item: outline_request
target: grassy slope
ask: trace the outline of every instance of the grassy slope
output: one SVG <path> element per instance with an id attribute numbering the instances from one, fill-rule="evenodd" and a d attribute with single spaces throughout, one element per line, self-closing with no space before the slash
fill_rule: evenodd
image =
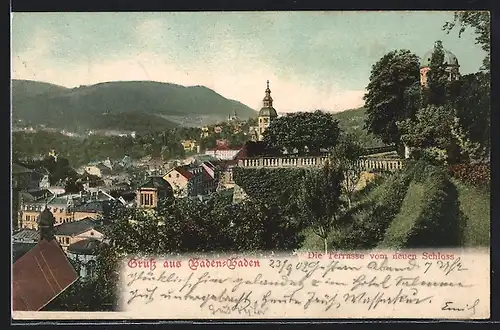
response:
<path id="1" fill-rule="evenodd" d="M 411 230 L 421 212 L 423 199 L 425 192 L 425 188 L 423 184 L 413 182 L 409 184 L 408 190 L 402 205 L 400 211 L 391 223 L 384 236 L 384 240 L 379 245 L 379 247 L 384 248 L 390 247 L 393 248 L 398 247 L 399 242 L 404 242 L 406 237 Z"/>
<path id="2" fill-rule="evenodd" d="M 461 183 L 456 180 L 452 180 L 458 191 L 458 197 L 461 210 L 466 216 L 466 222 L 465 235 L 463 245 L 467 247 L 480 246 L 488 246 L 490 243 L 490 197 L 488 193 Z M 423 183 L 411 182 L 399 213 L 391 223 L 379 245 L 380 248 L 400 248 L 399 244 L 405 241 L 405 236 L 409 234 L 421 213 L 424 199 L 426 191 Z M 302 250 L 322 250 L 322 240 L 310 229 L 304 230 L 305 239 Z M 384 191 L 388 185 L 388 181 L 386 180 L 375 187 L 364 196 L 363 195 L 362 200 L 378 200 L 384 195 Z M 330 240 L 334 239 L 335 232 L 332 232 Z"/>
<path id="3" fill-rule="evenodd" d="M 357 192 L 358 198 L 356 199 L 360 202 L 364 202 L 368 200 L 377 201 L 381 199 L 391 182 L 389 176 L 389 180 L 385 179 L 381 179 L 380 183 L 375 186 L 371 187 L 365 186 L 364 188 Z M 312 250 L 323 251 L 323 243 L 322 239 L 313 232 L 313 230 L 308 228 L 304 230 L 302 234 L 304 235 L 305 239 L 301 248 L 301 250 Z M 334 229 L 330 236 L 329 240 L 330 242 L 335 239 L 336 233 Z"/>
<path id="4" fill-rule="evenodd" d="M 460 208 L 467 218 L 466 223 L 464 242 L 464 246 L 489 246 L 490 242 L 490 196 L 487 192 L 481 191 L 479 189 L 468 186 L 455 180 L 452 180 L 458 190 L 459 196 Z"/>

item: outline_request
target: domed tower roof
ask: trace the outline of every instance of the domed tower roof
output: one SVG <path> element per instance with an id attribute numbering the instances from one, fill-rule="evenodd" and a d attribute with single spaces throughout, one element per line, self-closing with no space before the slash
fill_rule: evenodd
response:
<path id="1" fill-rule="evenodd" d="M 259 113 L 259 117 L 277 117 L 277 112 L 273 107 L 273 100 L 271 96 L 271 91 L 269 87 L 269 80 L 267 80 L 267 87 L 265 91 L 265 96 L 263 100 L 263 106 L 260 111 Z"/>
<path id="2" fill-rule="evenodd" d="M 48 227 L 53 226 L 55 222 L 55 218 L 51 212 L 48 208 L 45 208 L 43 212 L 40 215 L 38 221 L 39 226 Z"/>
<path id="3" fill-rule="evenodd" d="M 459 63 L 457 57 L 451 52 L 445 49 L 443 49 L 444 53 L 444 58 L 443 63 L 448 66 L 452 66 L 459 67 Z M 425 55 L 421 58 L 420 62 L 420 66 L 421 68 L 425 67 L 429 67 L 431 62 L 432 56 L 434 49 L 432 49 L 425 53 Z"/>

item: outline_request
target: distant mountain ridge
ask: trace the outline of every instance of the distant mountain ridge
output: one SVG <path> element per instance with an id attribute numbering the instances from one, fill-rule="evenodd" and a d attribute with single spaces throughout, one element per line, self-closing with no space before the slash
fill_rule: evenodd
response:
<path id="1" fill-rule="evenodd" d="M 173 84 L 148 81 L 125 81 L 100 83 L 93 85 L 68 88 L 48 83 L 28 80 L 12 80 L 12 96 L 13 118 L 21 120 L 32 125 L 38 125 L 43 124 L 50 127 L 65 129 L 133 129 L 136 125 L 147 130 L 159 130 L 178 126 L 180 122 L 184 122 L 192 120 L 210 121 L 214 122 L 225 119 L 235 111 L 240 118 L 254 117 L 258 113 L 249 107 L 237 101 L 225 98 L 214 91 L 204 86 L 184 86 Z M 181 118 L 176 122 L 171 118 Z"/>

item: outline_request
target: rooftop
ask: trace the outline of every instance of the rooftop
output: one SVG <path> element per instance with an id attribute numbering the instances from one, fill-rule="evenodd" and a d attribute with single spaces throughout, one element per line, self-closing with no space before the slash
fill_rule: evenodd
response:
<path id="1" fill-rule="evenodd" d="M 85 218 L 78 221 L 64 223 L 54 227 L 55 235 L 68 236 L 74 236 L 94 228 L 98 227 L 95 221 L 89 218 Z"/>
<path id="2" fill-rule="evenodd" d="M 12 273 L 13 291 L 12 289 L 13 302 L 12 309 L 20 311 L 39 311 L 56 296 L 78 279 L 78 275 L 66 256 L 60 245 L 54 240 L 48 241 L 42 240 L 15 262 L 12 267 Z"/>
<path id="3" fill-rule="evenodd" d="M 32 242 L 36 243 L 37 242 L 39 238 L 39 234 L 37 230 L 31 229 L 22 229 L 13 235 L 13 241 L 16 243 L 28 243 Z"/>
<path id="4" fill-rule="evenodd" d="M 147 181 L 142 184 L 139 188 L 150 188 L 161 189 L 172 190 L 172 188 L 168 182 L 161 177 L 159 176 L 152 176 L 147 179 Z"/>
<path id="5" fill-rule="evenodd" d="M 68 252 L 71 252 L 76 254 L 91 255 L 96 254 L 97 250 L 101 243 L 102 242 L 98 240 L 93 238 L 86 238 L 88 239 L 81 240 L 75 243 L 71 244 L 68 248 Z"/>
<path id="6" fill-rule="evenodd" d="M 83 204 L 77 205 L 73 206 L 71 211 L 78 212 L 100 213 L 104 212 L 105 208 L 111 205 L 114 201 L 91 201 Z"/>
<path id="7" fill-rule="evenodd" d="M 16 163 L 12 163 L 12 174 L 16 174 L 27 173 L 33 172 L 33 171 L 21 165 Z"/>

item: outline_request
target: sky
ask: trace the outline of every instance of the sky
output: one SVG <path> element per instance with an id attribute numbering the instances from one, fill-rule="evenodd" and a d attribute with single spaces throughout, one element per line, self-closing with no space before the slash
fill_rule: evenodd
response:
<path id="1" fill-rule="evenodd" d="M 442 29 L 443 24 L 453 18 L 453 12 L 424 11 L 416 12 L 367 12 L 351 11 L 309 12 L 243 12 L 69 13 L 13 13 L 11 27 L 12 39 L 12 78 L 42 81 L 69 87 L 74 87 L 109 81 L 148 80 L 186 85 L 205 85 L 225 97 L 237 100 L 257 110 L 261 107 L 267 80 L 269 80 L 275 107 L 278 112 L 308 111 L 318 109 L 329 111 L 340 111 L 361 106 L 372 66 L 385 54 L 395 49 L 408 49 L 420 57 L 432 48 L 436 40 L 442 40 L 444 48 L 454 53 L 459 61 L 461 74 L 473 73 L 479 70 L 485 54 L 474 42 L 473 31 L 467 31 L 459 39 L 457 30 L 447 34 Z"/>

